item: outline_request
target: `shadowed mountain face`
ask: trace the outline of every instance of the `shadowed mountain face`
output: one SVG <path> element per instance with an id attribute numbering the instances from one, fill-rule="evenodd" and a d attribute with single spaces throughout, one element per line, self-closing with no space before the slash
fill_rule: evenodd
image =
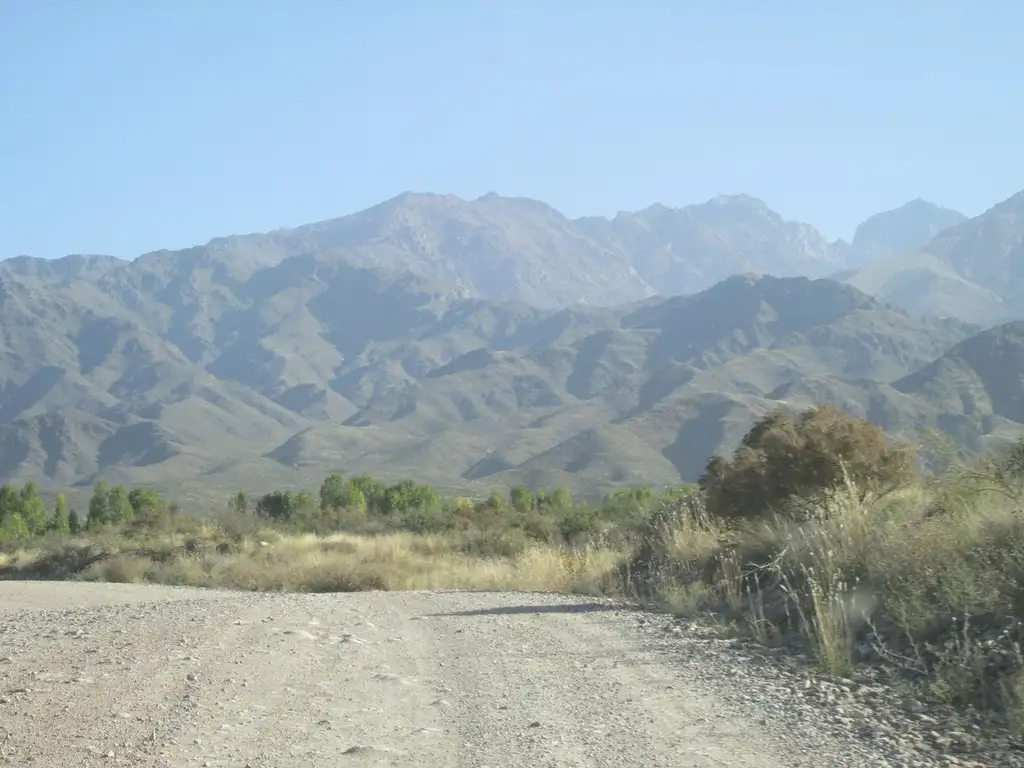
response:
<path id="1" fill-rule="evenodd" d="M 894 383 L 894 388 L 932 406 L 936 414 L 935 425 L 953 436 L 960 444 L 976 450 L 1001 435 L 1008 439 L 1017 435 L 1024 420 L 1024 322 L 1018 321 L 990 329 L 966 340 L 929 365 Z"/>
<path id="2" fill-rule="evenodd" d="M 96 255 L 47 261 L 18 257 L 0 265 L 0 479 L 86 487 L 98 479 L 166 488 L 180 498 L 319 481 L 329 471 L 415 478 L 446 489 L 476 491 L 521 482 L 597 493 L 617 485 L 675 483 L 696 478 L 710 453 L 731 450 L 753 419 L 774 407 L 831 402 L 905 437 L 937 425 L 976 447 L 1007 439 L 1017 426 L 1012 377 L 979 385 L 988 395 L 956 398 L 967 372 L 1009 353 L 961 321 L 919 318 L 839 281 L 801 277 L 765 277 L 757 272 L 835 272 L 838 252 L 807 226 L 786 222 L 755 199 L 736 195 L 677 210 L 657 206 L 613 219 L 569 220 L 539 202 L 490 195 L 473 202 L 433 195 L 405 195 L 354 216 L 266 235 L 223 238 L 181 252 L 152 252 L 130 263 Z M 948 230 L 931 243 L 956 278 L 977 255 L 976 278 L 998 283 L 998 264 L 1010 276 L 1014 217 L 1003 211 L 994 225 L 972 220 Z M 666 288 L 684 294 L 665 299 L 649 295 Z M 987 250 L 994 241 L 1002 262 Z"/>

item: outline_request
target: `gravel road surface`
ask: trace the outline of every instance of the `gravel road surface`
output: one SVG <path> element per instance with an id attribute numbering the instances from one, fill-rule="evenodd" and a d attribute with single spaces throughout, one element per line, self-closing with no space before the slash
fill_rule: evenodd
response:
<path id="1" fill-rule="evenodd" d="M 0 581 L 0 764 L 42 766 L 368 766 L 479 767 L 606 766 L 910 766 L 873 745 L 829 730 L 812 709 L 793 706 L 781 695 L 787 682 L 773 673 L 774 660 L 722 655 L 656 617 L 608 602 L 549 595 L 471 592 L 409 592 L 314 595 L 256 594 L 150 586 Z"/>

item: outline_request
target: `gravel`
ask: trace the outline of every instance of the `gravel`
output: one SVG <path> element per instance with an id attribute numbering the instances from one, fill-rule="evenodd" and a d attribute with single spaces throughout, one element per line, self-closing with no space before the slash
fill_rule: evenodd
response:
<path id="1" fill-rule="evenodd" d="M 954 729 L 882 686 L 854 681 L 819 681 L 794 661 L 610 601 L 534 594 L 436 591 L 313 595 L 257 594 L 151 586 L 3 581 L 0 585 L 0 764 L 22 766 L 419 766 L 430 767 L 645 766 L 971 766 L 1024 765 L 1008 741 L 989 746 L 968 723 Z"/>

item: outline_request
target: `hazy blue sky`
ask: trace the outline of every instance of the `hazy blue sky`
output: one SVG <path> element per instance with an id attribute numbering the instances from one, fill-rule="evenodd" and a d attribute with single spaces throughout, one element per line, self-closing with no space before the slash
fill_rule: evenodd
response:
<path id="1" fill-rule="evenodd" d="M 159 247 L 185 247 L 221 235 L 290 226 L 353 212 L 410 189 L 476 197 L 489 191 L 540 198 L 572 216 L 698 202 L 720 193 L 743 192 L 760 197 L 786 217 L 812 222 L 829 237 L 848 236 L 865 216 L 920 196 L 974 215 L 1024 187 L 1024 90 L 1019 55 L 1024 5 L 1016 0 L 788 2 L 527 0 L 0 0 L 0 257 L 95 252 L 131 257 Z"/>

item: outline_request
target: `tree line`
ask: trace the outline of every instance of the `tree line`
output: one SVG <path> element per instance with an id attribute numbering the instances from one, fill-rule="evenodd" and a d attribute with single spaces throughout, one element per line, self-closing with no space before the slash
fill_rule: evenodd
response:
<path id="1" fill-rule="evenodd" d="M 496 489 L 481 501 L 465 497 L 443 498 L 435 488 L 409 480 L 388 484 L 365 473 L 347 478 L 335 471 L 325 478 L 316 494 L 307 490 L 274 490 L 251 501 L 243 491 L 232 496 L 228 505 L 231 515 L 246 515 L 315 532 L 352 527 L 369 518 L 393 527 L 420 532 L 440 531 L 503 520 L 526 531 L 533 539 L 557 535 L 567 540 L 600 529 L 599 521 L 626 520 L 658 499 L 699 493 L 708 512 L 717 518 L 753 518 L 781 514 L 800 516 L 804 512 L 793 502 L 852 481 L 858 488 L 883 490 L 911 481 L 916 476 L 915 453 L 906 445 L 891 445 L 880 428 L 830 407 L 820 405 L 797 415 L 781 409 L 765 416 L 752 427 L 730 458 L 712 456 L 697 485 L 684 485 L 659 491 L 649 488 L 630 488 L 609 493 L 596 508 L 574 497 L 568 489 L 533 490 L 521 484 L 510 487 L 507 497 Z M 178 511 L 153 490 L 95 483 L 84 521 L 60 493 L 50 515 L 33 481 L 19 488 L 9 485 L 0 486 L 0 542 L 18 541 L 48 534 L 74 534 L 110 526 L 146 525 Z"/>

